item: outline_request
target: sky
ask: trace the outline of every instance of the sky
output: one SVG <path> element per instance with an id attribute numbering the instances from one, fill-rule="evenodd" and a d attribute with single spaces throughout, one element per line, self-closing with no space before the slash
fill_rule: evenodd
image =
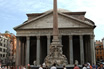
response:
<path id="1" fill-rule="evenodd" d="M 12 33 L 16 35 L 16 32 L 13 28 L 23 23 L 23 22 L 27 20 L 27 18 L 26 14 L 29 13 L 40 13 L 44 12 L 53 8 L 53 0 L 0 0 L 0 32 L 3 33 L 6 31 L 10 31 L 10 33 Z M 86 13 L 85 17 L 92 20 L 93 21 L 94 21 L 96 26 L 97 26 L 94 31 L 95 35 L 95 40 L 101 40 L 104 36 L 104 0 L 58 0 L 58 8 L 66 9 L 73 12 L 82 11 L 86 11 Z"/>

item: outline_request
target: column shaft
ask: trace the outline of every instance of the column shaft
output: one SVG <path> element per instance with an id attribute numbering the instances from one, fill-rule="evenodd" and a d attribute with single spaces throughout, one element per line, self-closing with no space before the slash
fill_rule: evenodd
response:
<path id="1" fill-rule="evenodd" d="M 83 37 L 84 36 L 80 35 L 80 58 L 81 64 L 84 64 L 84 50 L 83 41 Z"/>
<path id="2" fill-rule="evenodd" d="M 73 64 L 73 39 L 71 34 L 69 37 L 69 44 L 70 48 L 69 46 L 70 50 L 70 55 L 69 53 L 70 57 L 69 60 L 70 58 L 70 64 Z"/>
<path id="3" fill-rule="evenodd" d="M 50 44 L 50 36 L 47 36 L 47 56 L 49 54 Z"/>
<path id="4" fill-rule="evenodd" d="M 90 46 L 91 50 L 91 60 L 92 64 L 95 63 L 95 53 L 94 40 L 94 35 L 90 35 L 90 44 L 91 48 Z"/>
<path id="5" fill-rule="evenodd" d="M 19 42 L 19 65 L 21 65 L 21 53 L 22 55 L 21 48 L 21 39 Z"/>
<path id="6" fill-rule="evenodd" d="M 22 43 L 22 65 L 24 65 L 24 43 Z"/>
<path id="7" fill-rule="evenodd" d="M 40 65 L 40 36 L 37 36 L 37 55 L 36 59 L 37 65 Z"/>
<path id="8" fill-rule="evenodd" d="M 26 38 L 26 67 L 29 63 L 29 59 L 30 53 L 30 37 L 28 35 Z"/>
<path id="9" fill-rule="evenodd" d="M 19 64 L 19 37 L 16 37 L 17 41 L 16 52 L 16 66 L 20 65 Z"/>

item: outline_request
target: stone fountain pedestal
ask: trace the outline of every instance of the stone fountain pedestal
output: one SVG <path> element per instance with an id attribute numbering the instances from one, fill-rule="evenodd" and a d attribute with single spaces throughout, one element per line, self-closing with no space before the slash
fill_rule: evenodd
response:
<path id="1" fill-rule="evenodd" d="M 60 40 L 53 40 L 53 41 L 50 46 L 50 51 L 48 55 L 46 56 L 45 60 L 45 64 L 48 66 L 52 66 L 54 63 L 58 66 L 67 65 L 68 64 L 66 56 L 62 54 L 62 46 L 60 42 L 58 41 Z"/>

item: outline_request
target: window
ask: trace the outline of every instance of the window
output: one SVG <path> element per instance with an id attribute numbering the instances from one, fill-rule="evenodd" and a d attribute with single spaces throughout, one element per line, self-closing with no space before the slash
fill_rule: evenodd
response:
<path id="1" fill-rule="evenodd" d="M 3 54 L 3 57 L 5 57 L 5 54 Z"/>
<path id="2" fill-rule="evenodd" d="M 2 57 L 2 54 L 0 54 L 0 57 Z"/>
<path id="3" fill-rule="evenodd" d="M 5 52 L 5 49 L 3 49 L 3 52 Z"/>
<path id="4" fill-rule="evenodd" d="M 98 50 L 97 53 L 98 55 Z"/>
<path id="5" fill-rule="evenodd" d="M 7 54 L 4 56 L 7 57 Z"/>
<path id="6" fill-rule="evenodd" d="M 99 57 L 100 56 L 97 56 L 97 60 Z"/>
<path id="7" fill-rule="evenodd" d="M 97 50 L 98 52 L 98 49 Z"/>
<path id="8" fill-rule="evenodd" d="M 9 55 L 10 57 L 10 52 Z"/>
<path id="9" fill-rule="evenodd" d="M 0 46 L 2 46 L 2 43 L 0 41 Z"/>
<path id="10" fill-rule="evenodd" d="M 102 54 L 101 50 L 100 53 L 101 54 Z"/>
<path id="11" fill-rule="evenodd" d="M 4 46 L 5 48 L 5 43 Z"/>
<path id="12" fill-rule="evenodd" d="M 2 48 L 0 48 L 0 51 L 2 51 Z"/>
<path id="13" fill-rule="evenodd" d="M 100 56 L 100 59 L 102 59 L 102 56 Z"/>

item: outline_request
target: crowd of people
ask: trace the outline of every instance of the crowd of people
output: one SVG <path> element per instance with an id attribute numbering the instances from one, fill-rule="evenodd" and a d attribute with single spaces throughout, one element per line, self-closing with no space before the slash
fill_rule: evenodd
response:
<path id="1" fill-rule="evenodd" d="M 69 69 L 104 69 L 103 64 L 97 65 L 93 64 L 92 66 L 90 63 L 85 63 L 87 64 L 83 64 L 80 68 L 76 63 L 73 68 L 68 68 Z M 51 68 L 47 68 L 47 66 L 45 69 L 57 69 L 56 65 L 54 63 L 53 66 Z M 40 69 L 44 69 L 44 68 L 42 65 L 38 68 Z M 64 64 L 63 69 L 67 69 L 67 67 L 66 67 Z"/>
<path id="2" fill-rule="evenodd" d="M 100 65 L 95 65 L 94 63 L 92 66 L 90 63 L 83 64 L 82 67 L 79 67 L 76 63 L 73 68 L 72 68 L 71 69 L 104 69 L 103 64 L 100 64 Z M 53 66 L 49 67 L 48 66 L 43 67 L 43 65 L 40 65 L 40 67 L 38 69 L 57 69 L 56 64 L 53 64 Z M 0 64 L 0 69 L 17 69 L 17 67 L 14 68 L 11 68 L 10 66 L 8 67 L 8 66 L 3 66 Z M 22 66 L 21 68 L 18 69 L 26 69 L 26 67 L 25 66 Z M 67 67 L 64 64 L 63 69 L 67 69 Z M 32 69 L 30 68 L 30 65 L 28 65 L 27 69 Z M 68 69 L 70 69 L 69 67 Z"/>
<path id="3" fill-rule="evenodd" d="M 1 65 L 1 62 L 0 65 L 0 69 L 17 69 L 17 66 L 11 66 Z M 19 69 L 26 69 L 26 67 L 24 66 L 20 66 Z"/>
<path id="4" fill-rule="evenodd" d="M 103 64 L 97 65 L 94 64 L 94 62 L 92 66 L 90 63 L 85 63 L 87 64 L 83 64 L 81 69 L 104 69 Z M 74 67 L 74 69 L 80 69 L 80 67 L 79 66 L 75 64 Z"/>

